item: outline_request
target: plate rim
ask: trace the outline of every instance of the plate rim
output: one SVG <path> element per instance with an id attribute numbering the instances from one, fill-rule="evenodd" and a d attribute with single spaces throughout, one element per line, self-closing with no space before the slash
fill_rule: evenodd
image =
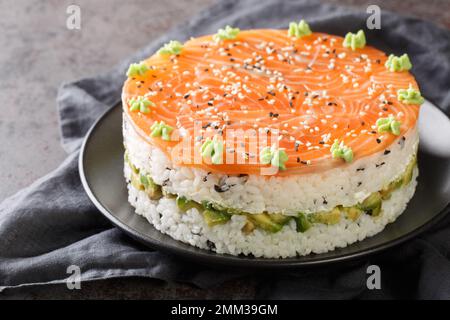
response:
<path id="1" fill-rule="evenodd" d="M 90 200 L 101 213 L 116 227 L 137 241 L 154 250 L 159 250 L 184 258 L 191 260 L 198 260 L 221 266 L 234 267 L 263 269 L 272 268 L 278 269 L 283 268 L 296 268 L 318 266 L 322 266 L 340 262 L 352 261 L 376 254 L 386 250 L 392 249 L 421 234 L 433 227 L 450 212 L 450 202 L 438 213 L 426 223 L 398 238 L 375 246 L 352 253 L 342 254 L 331 257 L 324 258 L 320 258 L 320 254 L 316 254 L 315 257 L 307 261 L 296 261 L 297 257 L 293 257 L 285 259 L 279 258 L 253 258 L 221 254 L 194 247 L 199 252 L 194 252 L 153 239 L 149 237 L 120 220 L 107 208 L 97 198 L 91 188 L 84 169 L 85 163 L 86 148 L 90 140 L 100 124 L 107 119 L 107 116 L 117 108 L 122 108 L 122 102 L 120 101 L 106 110 L 91 126 L 83 139 L 80 149 L 78 160 L 79 175 L 85 192 Z M 446 117 L 450 119 L 446 114 L 432 103 L 427 100 L 434 107 L 440 110 Z M 183 245 L 190 246 L 190 245 L 174 239 Z M 169 235 L 163 234 L 165 236 L 170 237 Z"/>

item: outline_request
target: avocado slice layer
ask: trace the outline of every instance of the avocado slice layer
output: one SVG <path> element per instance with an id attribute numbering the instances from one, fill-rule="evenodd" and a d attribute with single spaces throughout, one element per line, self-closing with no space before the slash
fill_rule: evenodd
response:
<path id="1" fill-rule="evenodd" d="M 156 200 L 164 196 L 176 198 L 177 207 L 183 212 L 195 208 L 202 214 L 208 226 L 212 226 L 225 223 L 230 220 L 232 215 L 245 215 L 247 220 L 241 231 L 247 234 L 251 233 L 255 228 L 259 228 L 271 233 L 275 233 L 279 231 L 293 218 L 296 223 L 296 228 L 298 232 L 304 232 L 311 228 L 313 224 L 318 223 L 329 225 L 337 224 L 343 216 L 356 222 L 363 212 L 374 217 L 380 215 L 382 207 L 382 201 L 390 199 L 392 192 L 408 184 L 412 181 L 413 172 L 417 162 L 416 155 L 408 165 L 404 173 L 401 177 L 390 183 L 378 192 L 374 192 L 367 197 L 363 202 L 351 207 L 346 207 L 338 206 L 329 211 L 324 211 L 307 214 L 301 212 L 294 216 L 289 216 L 278 213 L 267 213 L 253 214 L 247 213 L 237 209 L 227 208 L 216 203 L 205 201 L 201 203 L 191 200 L 189 200 L 185 197 L 167 193 L 162 187 L 154 182 L 150 175 L 143 174 L 128 160 L 128 153 L 125 153 L 125 162 L 131 167 L 131 185 L 138 190 L 145 191 L 151 200 Z"/>

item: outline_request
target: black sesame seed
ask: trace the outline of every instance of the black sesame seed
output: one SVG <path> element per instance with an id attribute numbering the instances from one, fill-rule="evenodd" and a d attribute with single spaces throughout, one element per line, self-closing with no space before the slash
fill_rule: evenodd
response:
<path id="1" fill-rule="evenodd" d="M 213 242 L 209 240 L 207 240 L 206 244 L 208 248 L 212 251 L 214 251 L 216 247 L 214 243 L 215 242 Z"/>
<path id="2" fill-rule="evenodd" d="M 384 162 L 379 163 L 381 164 L 376 164 L 376 168 L 378 168 L 384 165 L 386 163 Z"/>
<path id="3" fill-rule="evenodd" d="M 377 137 L 376 141 L 379 145 L 381 142 L 382 141 L 378 138 Z"/>
<path id="4" fill-rule="evenodd" d="M 228 191 L 230 189 L 230 185 L 225 184 L 221 186 L 217 185 L 214 185 L 214 189 L 216 192 L 221 193 Z"/>
<path id="5" fill-rule="evenodd" d="M 388 155 L 391 151 L 387 149 L 384 151 L 384 155 Z"/>

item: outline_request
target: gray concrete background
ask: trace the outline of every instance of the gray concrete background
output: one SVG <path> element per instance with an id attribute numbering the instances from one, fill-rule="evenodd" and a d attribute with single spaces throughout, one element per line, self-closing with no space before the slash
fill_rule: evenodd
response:
<path id="1" fill-rule="evenodd" d="M 55 99 L 58 86 L 63 82 L 103 72 L 159 35 L 209 5 L 214 0 L 166 0 L 162 1 L 124 0 L 46 0 L 0 0 L 0 100 L 2 107 L 0 114 L 0 201 L 55 168 L 66 156 L 60 145 Z M 251 279 L 233 281 L 216 288 L 202 290 L 181 284 L 167 284 L 156 280 L 142 279 L 117 279 L 84 284 L 81 291 L 69 291 L 63 286 L 53 286 L 24 289 L 0 294 L 0 298 L 100 298 L 252 298 L 257 284 Z M 427 19 L 450 28 L 450 0 L 404 0 L 400 1 L 352 0 L 324 0 L 323 2 L 357 6 L 363 8 L 370 4 L 377 4 L 382 8 Z M 66 9 L 69 4 L 76 4 L 81 7 L 82 30 L 72 31 L 65 28 Z"/>

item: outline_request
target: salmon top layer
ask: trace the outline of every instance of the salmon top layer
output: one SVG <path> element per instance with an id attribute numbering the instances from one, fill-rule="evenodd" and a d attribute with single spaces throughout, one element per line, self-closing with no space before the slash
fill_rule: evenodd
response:
<path id="1" fill-rule="evenodd" d="M 288 36 L 287 30 L 262 29 L 242 31 L 232 40 L 215 41 L 212 36 L 203 36 L 185 42 L 182 51 L 176 55 L 155 54 L 143 62 L 149 69 L 143 74 L 130 76 L 124 84 L 122 97 L 125 116 L 129 119 L 138 133 L 150 143 L 163 150 L 170 159 L 180 165 L 201 168 L 207 171 L 231 174 L 260 174 L 261 168 L 270 166 L 259 161 L 259 154 L 264 145 L 271 146 L 275 141 L 279 150 L 284 150 L 288 157 L 284 170 L 280 170 L 277 175 L 310 173 L 348 164 L 341 159 L 332 157 L 330 147 L 336 139 L 352 149 L 354 161 L 387 149 L 397 140 L 415 129 L 420 105 L 401 103 L 397 95 L 398 89 L 417 88 L 416 80 L 408 71 L 392 72 L 385 65 L 387 54 L 370 46 L 354 50 L 344 47 L 342 37 L 320 33 L 298 38 Z M 205 161 L 198 161 L 199 151 L 206 138 L 215 136 L 223 137 L 223 159 L 235 159 L 217 164 Z M 393 116 L 401 123 L 399 136 L 388 132 L 377 132 L 376 120 Z M 170 141 L 151 136 L 151 127 L 156 121 L 165 123 L 174 129 Z M 132 111 L 129 104 L 138 97 L 144 97 L 152 102 L 148 112 Z"/>

